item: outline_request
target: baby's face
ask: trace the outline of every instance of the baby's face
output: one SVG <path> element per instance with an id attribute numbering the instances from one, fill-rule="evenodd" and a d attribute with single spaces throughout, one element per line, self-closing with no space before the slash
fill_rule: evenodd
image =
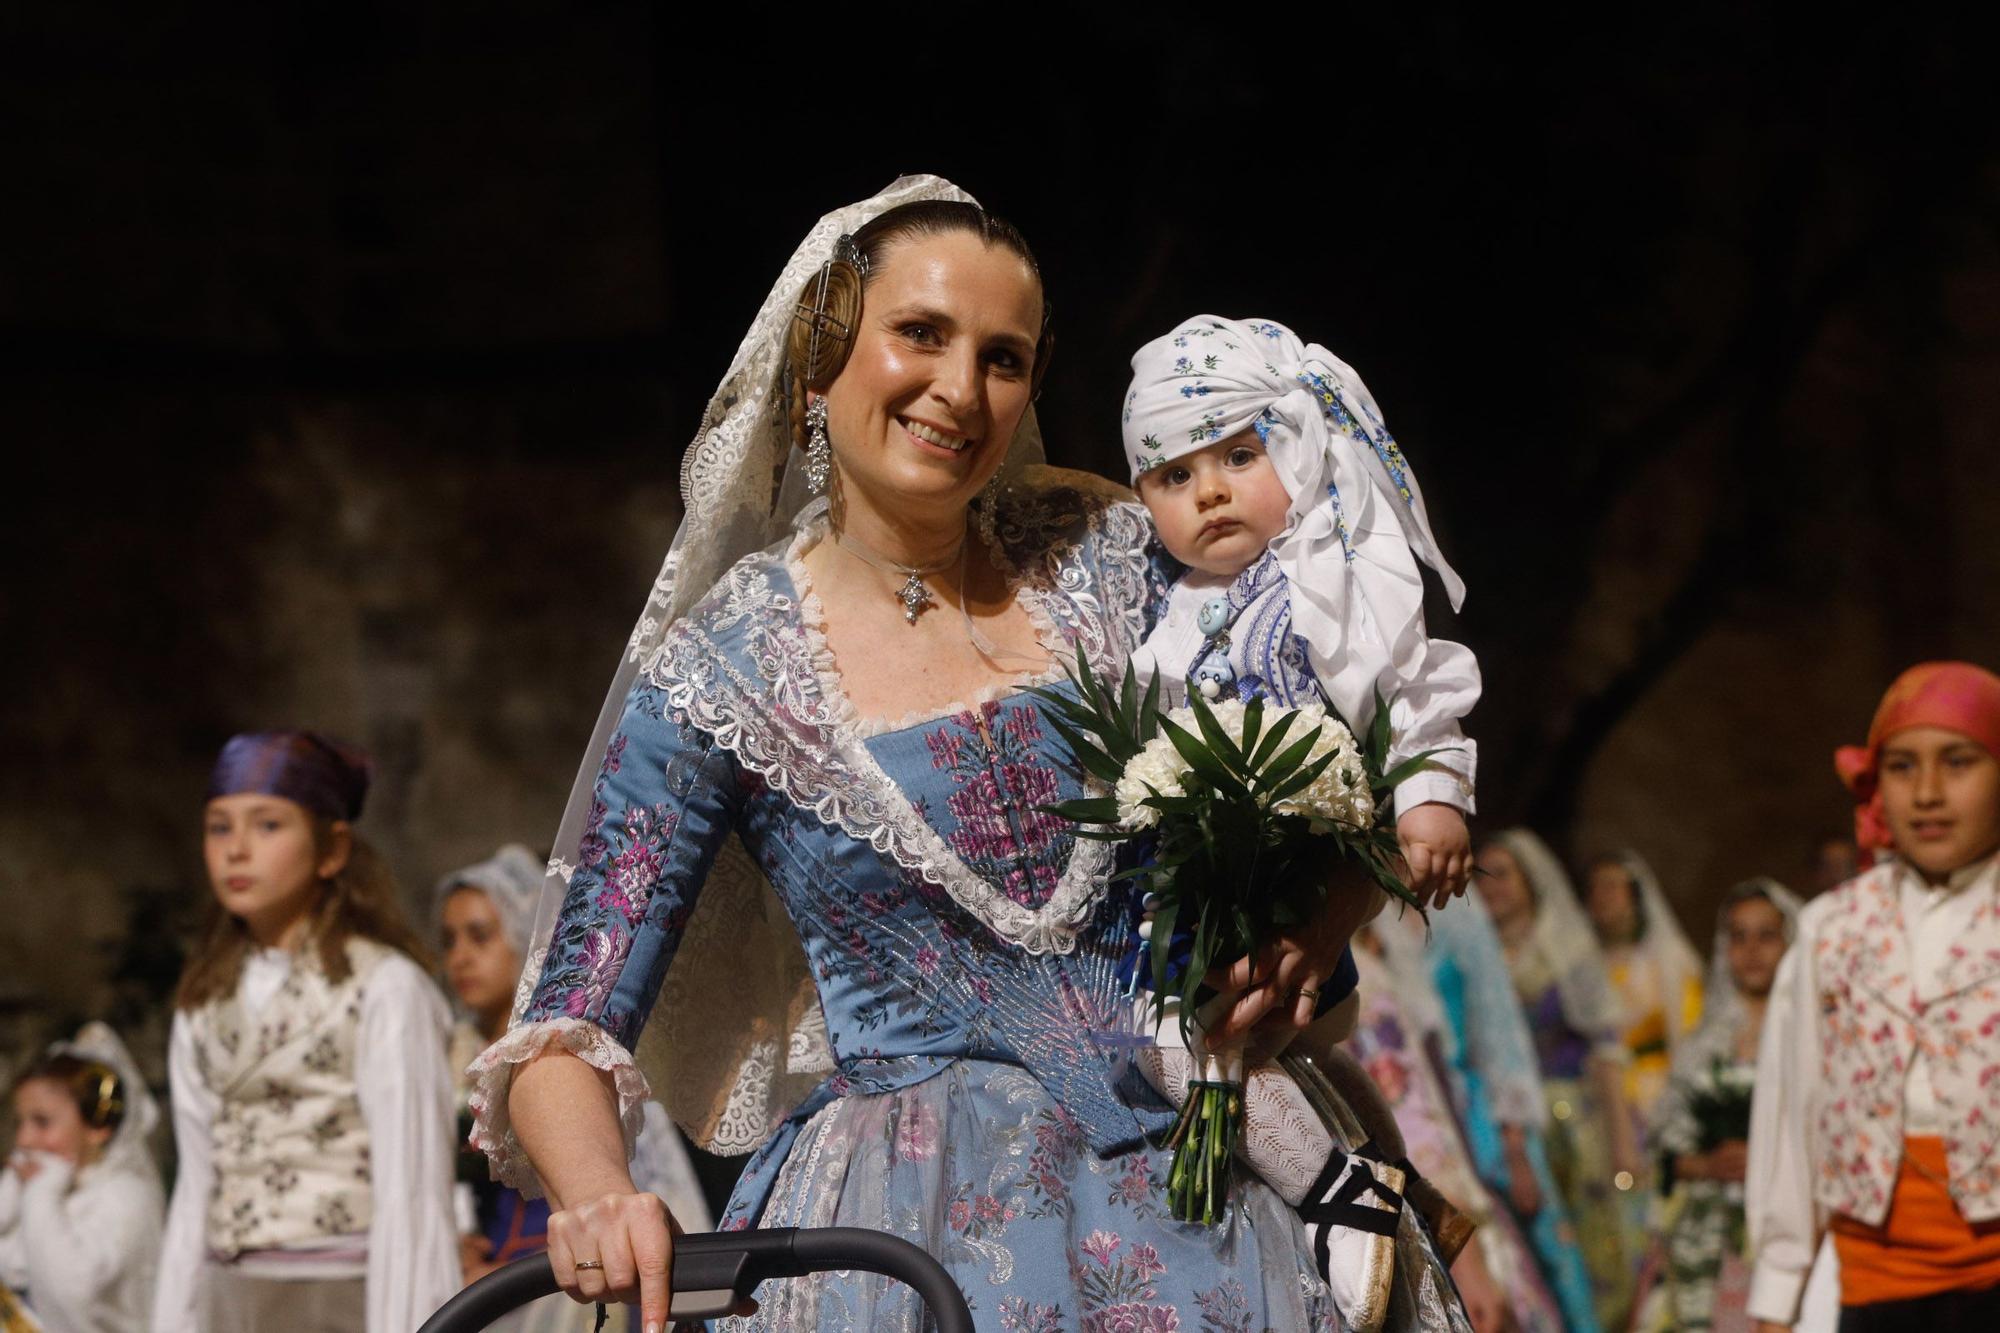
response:
<path id="1" fill-rule="evenodd" d="M 1291 500 L 1254 431 L 1246 430 L 1142 473 L 1137 484 L 1139 496 L 1149 509 L 1162 542 L 1177 560 L 1195 570 L 1219 576 L 1234 576 L 1263 556 L 1269 542 L 1285 529 Z"/>

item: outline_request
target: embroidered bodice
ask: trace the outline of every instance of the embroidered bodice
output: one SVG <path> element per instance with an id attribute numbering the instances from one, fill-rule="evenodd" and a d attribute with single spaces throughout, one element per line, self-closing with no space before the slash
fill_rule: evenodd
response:
<path id="1" fill-rule="evenodd" d="M 1023 691 L 971 702 L 882 730 L 860 722 L 847 704 L 818 624 L 818 608 L 797 560 L 810 536 L 737 563 L 703 603 L 675 626 L 631 693 L 607 752 L 563 911 L 523 1022 L 585 1019 L 631 1050 L 672 966 L 716 859 L 733 835 L 772 887 L 803 948 L 836 1070 L 827 1091 L 906 1086 L 969 1054 L 1023 1065 L 1104 1145 L 1134 1139 L 1142 1128 L 1115 1092 L 1120 961 L 1131 944 L 1125 885 L 1110 883 L 1111 852 L 1039 808 L 1085 793 L 1042 699 Z M 1144 511 L 1059 490 L 1004 512 L 1000 535 L 1045 648 L 1072 661 L 1079 645 L 1101 673 L 1117 669 L 1138 639 L 1148 592 Z"/>

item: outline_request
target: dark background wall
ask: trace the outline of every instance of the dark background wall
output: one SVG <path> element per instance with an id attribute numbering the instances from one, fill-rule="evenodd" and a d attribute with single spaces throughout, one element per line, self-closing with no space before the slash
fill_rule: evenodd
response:
<path id="1" fill-rule="evenodd" d="M 240 728 L 312 724 L 368 745 L 384 770 L 364 825 L 413 890 L 505 839 L 548 839 L 620 645 L 676 523 L 678 454 L 775 270 L 817 214 L 914 169 L 947 174 L 1023 225 L 1044 259 L 1061 341 L 1041 416 L 1057 462 L 1116 469 L 1116 406 L 1134 347 L 1194 311 L 1278 317 L 1361 367 L 1423 478 L 1442 540 L 1473 590 L 1463 617 L 1434 616 L 1482 656 L 1483 822 L 1530 820 L 1572 854 L 1629 841 L 1653 859 L 1698 938 L 1717 894 L 1748 872 L 1799 878 L 1809 843 L 1846 817 L 1827 762 L 1901 665 L 1942 654 L 2000 660 L 2000 549 L 1989 523 L 2000 493 L 2000 162 L 1981 46 L 1946 26 L 1801 27 L 1749 13 L 1656 15 L 1642 28 L 1574 32 L 1469 5 L 1394 24 L 1376 7 L 1142 19 L 973 11 L 952 28 L 871 10 L 852 41 L 747 12 L 625 5 L 452 6 L 280 5 L 195 23 L 143 6 L 70 5 L 6 21 L 0 334 L 8 503 L 0 625 L 0 996 L 23 1029 L 106 1011 L 143 1031 L 204 888 L 195 855 L 203 776 L 218 743 Z"/>

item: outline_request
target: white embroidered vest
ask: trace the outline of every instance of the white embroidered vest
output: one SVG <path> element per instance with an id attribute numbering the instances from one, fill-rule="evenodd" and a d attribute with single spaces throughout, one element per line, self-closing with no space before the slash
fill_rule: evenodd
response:
<path id="1" fill-rule="evenodd" d="M 1962 891 L 1984 895 L 1969 930 L 1953 945 L 1947 962 L 1934 978 L 1915 978 L 1899 898 L 1895 864 L 1881 864 L 1835 891 L 1814 942 L 1824 1080 L 1816 1116 L 1815 1197 L 1821 1205 L 1876 1227 L 1887 1217 L 1903 1152 L 1904 1090 L 1912 1058 L 1921 1049 L 1942 1122 L 1951 1196 L 1963 1216 L 1974 1223 L 2000 1217 L 2000 900 L 2000 884 L 1990 875 Z"/>
<path id="2" fill-rule="evenodd" d="M 351 974 L 338 984 L 329 981 L 313 947 L 301 951 L 277 993 L 253 1015 L 246 1015 L 236 995 L 206 1006 L 193 1018 L 201 1076 L 220 1101 L 212 1129 L 214 1177 L 207 1213 L 206 1240 L 210 1250 L 227 1259 L 247 1250 L 293 1247 L 327 1237 L 367 1232 L 372 1213 L 368 1134 L 355 1092 L 354 1059 L 363 996 L 368 977 L 391 950 L 373 941 L 352 938 L 346 945 Z"/>

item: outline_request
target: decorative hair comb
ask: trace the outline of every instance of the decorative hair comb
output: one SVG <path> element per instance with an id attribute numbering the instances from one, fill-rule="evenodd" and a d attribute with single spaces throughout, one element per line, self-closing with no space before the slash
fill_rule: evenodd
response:
<path id="1" fill-rule="evenodd" d="M 834 262 L 845 262 L 851 265 L 864 276 L 869 272 L 869 262 L 866 253 L 860 249 L 852 235 L 844 233 L 836 239 L 832 258 Z"/>

